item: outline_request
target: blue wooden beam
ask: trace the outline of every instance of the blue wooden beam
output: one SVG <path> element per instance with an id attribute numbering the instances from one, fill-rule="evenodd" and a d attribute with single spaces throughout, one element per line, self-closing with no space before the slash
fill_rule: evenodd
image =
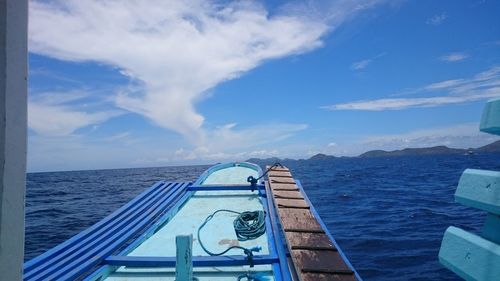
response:
<path id="1" fill-rule="evenodd" d="M 189 200 L 194 193 L 193 191 L 187 191 L 175 204 L 168 208 L 168 210 L 156 223 L 152 225 L 133 242 L 124 249 L 119 252 L 116 256 L 125 256 L 141 244 L 155 233 L 165 222 L 173 217 L 181 207 L 183 205 Z M 83 279 L 82 281 L 90 281 L 103 280 L 112 272 L 116 270 L 116 266 L 108 265 L 110 264 L 103 263 L 99 268 L 90 275 Z"/>
<path id="2" fill-rule="evenodd" d="M 235 191 L 258 190 L 256 189 L 264 190 L 264 185 L 258 185 L 254 186 L 246 185 L 233 185 L 229 186 L 225 185 L 192 185 L 188 187 L 189 192 L 190 191 Z"/>
<path id="3" fill-rule="evenodd" d="M 39 265 L 51 260 L 54 257 L 62 253 L 67 251 L 67 249 L 73 246 L 96 232 L 105 228 L 111 223 L 115 222 L 117 223 L 121 221 L 118 218 L 129 216 L 130 211 L 136 209 L 141 201 L 149 200 L 149 198 L 167 186 L 163 181 L 160 181 L 155 184 L 125 205 L 91 227 L 83 231 L 41 255 L 34 258 L 24 264 L 24 274 L 26 275 L 31 270 Z"/>
<path id="4" fill-rule="evenodd" d="M 182 195 L 186 191 L 188 183 L 179 185 L 172 193 L 170 189 L 162 199 L 146 210 L 132 223 L 117 231 L 103 243 L 95 245 L 91 248 L 87 246 L 83 247 L 89 249 L 77 256 L 73 255 L 62 260 L 52 267 L 47 269 L 36 276 L 35 280 L 74 280 L 82 274 L 99 264 L 103 259 L 109 255 L 129 239 L 143 229 L 154 220 L 157 216 L 162 214 L 167 208 L 171 204 Z"/>
<path id="5" fill-rule="evenodd" d="M 282 279 L 288 281 L 292 280 L 292 276 L 289 269 L 288 264 L 288 260 L 286 254 L 285 244 L 282 239 L 282 233 L 278 224 L 276 212 L 273 199 L 272 191 L 270 188 L 268 183 L 266 183 L 265 186 L 266 193 L 269 195 L 266 199 L 267 206 L 266 210 L 271 223 L 272 239 L 274 239 L 274 244 L 280 260 L 279 267 Z M 270 231 L 267 228 L 266 232 Z"/>
<path id="6" fill-rule="evenodd" d="M 116 266 L 141 267 L 169 267 L 174 268 L 176 265 L 176 257 L 157 257 L 135 256 L 110 256 L 103 262 L 109 265 Z M 247 257 L 243 255 L 229 255 L 227 256 L 193 256 L 192 261 L 194 267 L 231 266 L 240 266 L 249 265 Z M 252 262 L 256 265 L 261 265 L 279 263 L 279 259 L 277 256 L 267 255 L 255 255 Z"/>

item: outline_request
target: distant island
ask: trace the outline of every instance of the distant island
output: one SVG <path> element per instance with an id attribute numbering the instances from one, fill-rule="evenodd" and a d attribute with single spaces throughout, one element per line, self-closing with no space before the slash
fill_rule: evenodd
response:
<path id="1" fill-rule="evenodd" d="M 467 155 L 479 153 L 485 153 L 500 152 L 500 139 L 490 144 L 477 148 L 460 149 L 458 148 L 450 148 L 446 146 L 439 146 L 420 148 L 407 148 L 399 150 L 390 151 L 380 150 L 373 150 L 363 153 L 356 157 L 364 158 L 379 157 L 417 156 L 422 155 Z M 282 159 L 274 157 L 264 159 L 252 158 L 245 161 L 256 163 L 270 163 L 280 161 L 312 161 L 316 162 L 321 161 L 328 161 L 333 159 L 340 158 L 335 156 L 319 153 L 307 159 L 294 160 L 292 159 Z M 346 156 L 341 158 L 347 158 Z"/>

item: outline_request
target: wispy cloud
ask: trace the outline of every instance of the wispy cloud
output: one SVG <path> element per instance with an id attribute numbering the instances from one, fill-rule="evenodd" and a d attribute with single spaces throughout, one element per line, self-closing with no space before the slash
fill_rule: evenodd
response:
<path id="1" fill-rule="evenodd" d="M 42 93 L 30 98 L 28 102 L 28 126 L 38 134 L 46 136 L 66 136 L 72 134 L 78 129 L 103 122 L 109 119 L 123 114 L 123 111 L 117 110 L 91 111 L 86 111 L 71 103 L 83 99 L 89 95 L 82 92 L 68 92 L 66 93 Z"/>
<path id="2" fill-rule="evenodd" d="M 412 131 L 400 134 L 395 134 L 372 136 L 366 137 L 360 141 L 360 146 L 372 149 L 379 149 L 392 150 L 401 149 L 409 147 L 429 147 L 441 145 L 458 148 L 473 148 L 488 144 L 499 139 L 499 137 L 479 132 L 479 123 L 464 123 L 446 127 L 424 129 Z"/>
<path id="3" fill-rule="evenodd" d="M 351 70 L 362 70 L 366 68 L 368 66 L 375 60 L 385 55 L 387 53 L 381 53 L 371 58 L 362 60 L 357 62 L 354 62 L 350 67 Z"/>
<path id="4" fill-rule="evenodd" d="M 431 107 L 471 102 L 492 98 L 500 96 L 500 67 L 492 67 L 492 68 L 477 74 L 473 77 L 468 79 L 459 79 L 449 80 L 433 83 L 413 90 L 411 94 L 426 93 L 430 94 L 436 92 L 447 94 L 445 95 L 429 97 L 403 98 L 386 98 L 371 100 L 364 100 L 346 103 L 324 106 L 323 108 L 331 110 L 363 110 L 370 111 L 393 110 L 422 107 Z"/>
<path id="5" fill-rule="evenodd" d="M 438 14 L 437 14 L 431 17 L 426 20 L 426 24 L 436 26 L 440 25 L 448 18 L 447 14 L 443 12 L 444 13 Z"/>
<path id="6" fill-rule="evenodd" d="M 308 5 L 309 10 L 299 9 L 291 4 L 272 13 L 256 2 L 229 2 L 222 6 L 216 2 L 196 0 L 186 1 L 100 1 L 57 0 L 53 1 L 31 1 L 30 6 L 30 52 L 69 61 L 94 61 L 111 65 L 120 69 L 122 73 L 137 82 L 134 91 L 121 91 L 114 100 L 118 107 L 143 115 L 161 127 L 173 130 L 183 135 L 193 143 L 203 144 L 207 134 L 202 127 L 204 117 L 195 110 L 195 103 L 205 97 L 210 90 L 220 83 L 237 77 L 268 60 L 304 53 L 322 46 L 321 37 L 357 13 L 384 1 L 380 0 L 350 1 L 337 1 L 322 5 Z"/>
<path id="7" fill-rule="evenodd" d="M 30 150 L 28 157 L 29 171 L 38 171 L 78 169 L 93 169 L 127 167 L 136 167 L 187 164 L 209 164 L 221 161 L 239 161 L 254 157 L 261 157 L 282 156 L 284 151 L 283 146 L 289 137 L 307 128 L 306 124 L 295 124 L 278 123 L 274 124 L 258 125 L 249 128 L 240 128 L 235 124 L 229 124 L 210 130 L 211 136 L 204 146 L 192 146 L 180 137 L 173 137 L 168 132 L 160 133 L 154 137 L 146 136 L 138 136 L 132 132 L 121 132 L 108 136 L 73 134 L 57 136 L 35 134 L 28 139 Z"/>
<path id="8" fill-rule="evenodd" d="M 464 60 L 468 58 L 469 56 L 468 54 L 461 52 L 456 52 L 448 54 L 447 54 L 440 57 L 439 59 L 443 61 L 450 62 L 456 62 Z"/>

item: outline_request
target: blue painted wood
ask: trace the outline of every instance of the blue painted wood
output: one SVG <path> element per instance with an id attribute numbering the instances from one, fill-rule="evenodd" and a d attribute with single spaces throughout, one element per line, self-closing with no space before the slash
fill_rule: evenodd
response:
<path id="1" fill-rule="evenodd" d="M 176 257 L 155 257 L 133 256 L 110 256 L 104 260 L 106 264 L 116 266 L 141 267 L 164 267 L 173 268 L 176 264 Z M 192 262 L 194 267 L 232 266 L 240 266 L 249 265 L 247 257 L 243 255 L 228 255 L 226 256 L 193 256 Z M 270 264 L 279 262 L 278 256 L 268 255 L 254 255 L 254 264 L 259 265 Z"/>
<path id="2" fill-rule="evenodd" d="M 188 188 L 189 191 L 248 191 L 252 190 L 263 189 L 265 185 L 258 185 L 251 187 L 253 186 L 247 185 L 200 185 L 202 186 L 197 185 L 193 185 Z"/>
<path id="3" fill-rule="evenodd" d="M 139 223 L 131 225 L 134 227 L 129 226 L 121 233 L 116 233 L 111 240 L 116 241 L 102 250 L 101 244 L 93 253 L 87 253 L 83 256 L 79 257 L 74 263 L 79 264 L 79 266 L 68 271 L 68 266 L 64 267 L 54 274 L 48 277 L 49 280 L 53 279 L 56 280 L 73 280 L 75 276 L 79 276 L 91 269 L 93 267 L 97 265 L 118 248 L 125 243 L 132 237 L 142 230 L 147 228 L 151 223 L 166 211 L 168 206 L 172 204 L 181 195 L 185 192 L 189 183 L 184 183 L 168 197 L 166 201 L 159 202 L 152 207 L 139 219 Z M 60 277 L 59 278 L 60 274 L 65 274 Z"/>
<path id="4" fill-rule="evenodd" d="M 180 235 L 176 236 L 176 260 L 175 281 L 192 281 L 193 277 L 192 249 L 193 239 L 192 233 L 191 235 Z"/>
<path id="5" fill-rule="evenodd" d="M 259 199 L 264 209 L 266 215 L 265 217 L 266 233 L 268 242 L 268 246 L 270 255 L 277 255 L 277 248 L 280 246 L 276 244 L 276 240 L 274 238 L 275 232 L 272 225 L 270 217 L 271 215 L 269 208 L 269 204 L 270 200 L 269 198 L 263 195 L 264 193 L 260 191 L 259 187 L 259 196 L 260 195 Z M 290 280 L 283 277 L 281 268 L 279 263 L 273 263 L 272 265 L 274 277 L 274 281 Z M 282 261 L 286 263 L 286 259 Z M 263 191 L 265 190 L 265 186 L 262 190 Z"/>
<path id="6" fill-rule="evenodd" d="M 91 227 L 85 230 L 74 236 L 68 240 L 49 250 L 43 254 L 36 257 L 29 261 L 24 264 L 24 270 L 25 274 L 33 268 L 41 263 L 51 259 L 54 256 L 59 254 L 78 241 L 87 237 L 95 231 L 104 227 L 115 219 L 123 216 L 125 212 L 135 207 L 140 201 L 145 200 L 153 193 L 158 190 L 159 187 L 164 186 L 164 182 L 161 181 L 155 184 L 146 190 L 138 196 L 102 220 Z"/>
<path id="7" fill-rule="evenodd" d="M 141 214 L 160 200 L 166 199 L 169 195 L 179 184 L 173 183 L 169 183 L 159 188 L 153 192 L 138 204 L 106 224 L 107 225 L 94 230 L 91 235 L 75 241 L 75 243 L 68 247 L 60 254 L 56 256 L 53 256 L 46 262 L 27 272 L 25 272 L 24 279 L 29 281 L 33 276 L 37 276 L 42 272 L 58 267 L 63 261 L 67 262 L 80 255 L 80 254 L 91 250 L 93 246 L 103 243 L 118 230 L 124 228 L 138 218 Z"/>
<path id="8" fill-rule="evenodd" d="M 132 223 L 115 232 L 103 242 L 97 244 L 80 255 L 66 258 L 37 275 L 33 280 L 72 280 L 99 264 L 107 256 L 116 250 L 143 229 L 145 229 L 149 224 L 154 223 L 155 219 L 164 212 L 169 205 L 185 192 L 189 183 L 177 184 L 175 190 L 170 189 L 162 196 L 161 200 L 150 206 Z"/>
<path id="9" fill-rule="evenodd" d="M 310 207 L 311 212 L 314 216 L 334 245 L 337 250 L 339 254 L 348 266 L 354 273 L 358 281 L 363 281 L 363 280 L 355 269 L 352 265 L 347 257 L 342 250 L 338 244 L 317 212 L 313 205 L 309 199 L 302 186 L 300 181 L 296 179 L 296 183 L 300 191 L 307 203 Z"/>
<path id="10" fill-rule="evenodd" d="M 272 200 L 273 196 L 272 191 L 267 183 L 265 186 L 266 194 L 268 195 L 266 199 L 267 203 L 267 211 L 269 215 L 269 218 L 271 222 L 271 227 L 273 235 L 274 244 L 280 261 L 279 264 L 280 273 L 283 280 L 290 281 L 292 280 L 292 276 L 288 265 L 288 261 L 286 253 L 286 249 L 285 244 L 282 239 L 281 229 L 278 224 L 278 219 L 276 210 Z M 275 269 L 274 272 L 278 272 Z"/>
<path id="11" fill-rule="evenodd" d="M 500 215 L 488 213 L 485 223 L 483 227 L 481 236 L 489 240 L 498 244 L 500 244 Z"/>
<path id="12" fill-rule="evenodd" d="M 480 130 L 487 133 L 498 135 L 500 135 L 500 98 L 496 98 L 487 102 L 484 109 L 480 125 Z"/>
<path id="13" fill-rule="evenodd" d="M 125 256 L 128 254 L 150 237 L 168 220 L 172 218 L 177 212 L 192 196 L 196 192 L 188 191 L 171 207 L 168 210 L 160 219 L 151 226 L 142 234 L 124 249 L 117 254 L 117 256 Z M 101 280 L 107 276 L 115 270 L 116 270 L 116 266 L 105 264 L 97 269 L 94 273 L 83 279 L 83 281 L 90 281 Z"/>
<path id="14" fill-rule="evenodd" d="M 500 246 L 488 240 L 455 227 L 449 227 L 446 231 L 444 235 L 439 254 L 439 259 L 441 263 L 461 277 L 467 280 L 486 281 L 499 280 L 500 276 Z"/>
<path id="15" fill-rule="evenodd" d="M 500 214 L 500 172 L 482 170 L 468 169 L 465 170 L 460 179 L 455 195 L 456 202 L 495 214 Z"/>

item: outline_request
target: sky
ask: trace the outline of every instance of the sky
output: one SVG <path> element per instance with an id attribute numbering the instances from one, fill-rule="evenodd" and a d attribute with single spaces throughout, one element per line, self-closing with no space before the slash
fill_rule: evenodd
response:
<path id="1" fill-rule="evenodd" d="M 30 0 L 29 29 L 28 171 L 51 171 L 203 164 L 244 160 L 254 157 L 307 158 L 318 153 L 340 156 L 355 156 L 368 150 L 443 145 L 460 148 L 477 147 L 496 141 L 496 137 L 479 132 L 479 122 L 485 102 L 500 95 L 500 2 L 493 0 L 407 1 L 403 0 L 267 1 L 59 0 Z"/>

